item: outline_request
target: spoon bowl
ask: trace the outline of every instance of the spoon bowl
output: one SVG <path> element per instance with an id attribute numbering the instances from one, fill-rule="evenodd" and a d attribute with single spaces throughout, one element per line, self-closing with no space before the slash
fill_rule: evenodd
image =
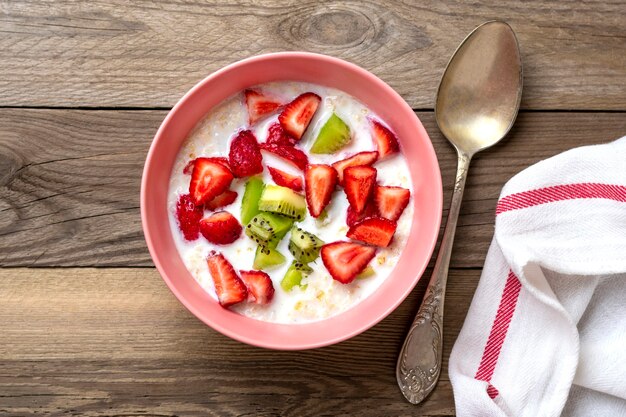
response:
<path id="1" fill-rule="evenodd" d="M 499 21 L 490 21 L 476 28 L 460 45 L 450 61 L 443 75 L 438 89 L 435 110 L 436 121 L 444 136 L 459 150 L 470 156 L 497 143 L 507 134 L 517 116 L 522 94 L 522 64 L 517 40 L 513 31 L 507 23 Z"/>
<path id="2" fill-rule="evenodd" d="M 443 311 L 447 278 L 454 237 L 469 165 L 473 155 L 499 142 L 508 132 L 516 119 L 522 95 L 522 64 L 517 40 L 513 31 L 508 24 L 498 21 L 491 21 L 479 26 L 462 42 L 449 62 L 438 89 L 435 109 L 438 126 L 450 143 L 456 148 L 458 157 L 457 173 L 447 221 L 440 247 L 426 294 L 406 338 L 398 359 L 396 374 L 400 389 L 409 402 L 416 404 L 422 401 L 434 388 L 441 372 Z"/>

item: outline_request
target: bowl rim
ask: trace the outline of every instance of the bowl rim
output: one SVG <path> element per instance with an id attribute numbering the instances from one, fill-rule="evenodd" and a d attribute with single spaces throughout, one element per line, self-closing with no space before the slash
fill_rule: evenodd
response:
<path id="1" fill-rule="evenodd" d="M 429 158 L 434 164 L 435 175 L 433 175 L 435 198 L 431 203 L 435 205 L 435 212 L 442 213 L 443 201 L 443 192 L 440 166 L 431 140 L 417 115 L 404 99 L 390 86 L 374 74 L 355 64 L 336 57 L 316 53 L 297 51 L 286 51 L 261 54 L 242 59 L 227 65 L 210 74 L 198 82 L 181 97 L 164 118 L 150 145 L 142 173 L 140 196 L 140 209 L 142 228 L 148 249 L 155 266 L 161 277 L 178 300 L 195 316 L 209 327 L 235 340 L 254 346 L 278 350 L 307 350 L 332 345 L 349 339 L 371 328 L 384 319 L 398 307 L 412 291 L 423 275 L 430 261 L 438 239 L 438 232 L 428 237 L 427 245 L 429 254 L 414 273 L 415 277 L 399 296 L 374 318 L 363 322 L 339 336 L 326 338 L 322 336 L 316 343 L 303 343 L 293 342 L 289 344 L 257 340 L 240 334 L 235 330 L 211 320 L 199 311 L 179 290 L 173 281 L 168 275 L 154 246 L 153 239 L 148 223 L 147 197 L 148 175 L 155 152 L 157 142 L 162 139 L 165 128 L 196 92 L 215 79 L 236 68 L 274 59 L 311 59 L 342 67 L 346 70 L 354 72 L 368 79 L 376 89 L 381 89 L 394 96 L 398 104 L 411 112 L 422 135 L 428 139 L 426 146 Z M 312 323 L 324 322 L 338 315 L 314 322 L 296 323 L 289 324 L 261 322 L 272 325 L 303 326 Z M 439 231 L 442 219 L 442 215 L 436 216 L 434 229 Z M 386 279 L 387 281 L 398 269 L 393 269 Z M 410 234 L 415 232 L 412 221 Z M 357 308 L 359 302 L 346 311 Z M 250 320 L 256 319 L 245 317 Z"/>

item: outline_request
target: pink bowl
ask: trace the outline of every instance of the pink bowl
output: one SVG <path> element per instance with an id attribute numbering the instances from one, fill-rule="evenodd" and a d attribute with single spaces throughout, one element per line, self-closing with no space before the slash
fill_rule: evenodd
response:
<path id="1" fill-rule="evenodd" d="M 387 316 L 401 303 L 414 287 L 427 266 L 438 236 L 442 206 L 442 187 L 438 162 L 430 140 L 422 124 L 407 103 L 387 84 L 369 72 L 355 65 L 333 57 L 303 52 L 283 52 L 252 57 L 232 64 L 212 74 L 193 87 L 171 110 L 161 125 L 150 147 L 144 169 L 141 187 L 141 213 L 143 228 L 148 248 L 157 268 L 167 285 L 184 306 L 207 325 L 229 337 L 249 344 L 267 348 L 290 350 L 316 348 L 343 341 L 366 330 Z M 414 213 L 411 232 L 405 249 L 392 273 L 372 295 L 345 312 L 321 321 L 302 324 L 277 324 L 264 322 L 242 316 L 223 308 L 197 284 L 180 259 L 169 227 L 167 204 L 169 177 L 179 148 L 194 125 L 212 108 L 226 98 L 252 85 L 281 80 L 290 80 L 314 83 L 343 90 L 358 99 L 381 117 L 397 133 L 408 162 L 414 187 Z"/>

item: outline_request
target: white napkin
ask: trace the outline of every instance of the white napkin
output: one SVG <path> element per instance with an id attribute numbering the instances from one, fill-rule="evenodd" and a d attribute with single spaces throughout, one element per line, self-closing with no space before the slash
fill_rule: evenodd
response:
<path id="1" fill-rule="evenodd" d="M 457 416 L 594 416 L 626 416 L 626 137 L 609 144 L 577 148 L 541 162 L 519 173 L 506 184 L 497 205 L 495 233 L 478 287 L 462 330 L 453 348 L 449 363 L 449 375 L 453 386 Z"/>

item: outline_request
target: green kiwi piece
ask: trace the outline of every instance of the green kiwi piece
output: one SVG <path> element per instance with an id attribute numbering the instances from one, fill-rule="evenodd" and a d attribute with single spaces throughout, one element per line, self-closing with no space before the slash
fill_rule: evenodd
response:
<path id="1" fill-rule="evenodd" d="M 301 282 L 302 278 L 310 274 L 313 270 L 309 266 L 294 260 L 286 272 L 284 277 L 281 282 L 281 286 L 285 291 L 289 291 L 295 286 L 299 286 Z"/>
<path id="2" fill-rule="evenodd" d="M 292 227 L 293 223 L 293 219 L 279 214 L 267 212 L 260 212 L 249 221 L 245 228 L 245 233 L 248 236 L 258 244 L 274 248 Z"/>
<path id="3" fill-rule="evenodd" d="M 303 219 L 306 213 L 306 205 L 304 197 L 289 188 L 275 185 L 266 185 L 261 195 L 258 206 L 259 210 L 277 213 L 293 218 L 299 221 Z"/>
<path id="4" fill-rule="evenodd" d="M 285 257 L 277 250 L 268 246 L 263 245 L 259 245 L 256 250 L 255 257 L 253 263 L 253 268 L 256 270 L 261 270 L 265 269 L 282 264 L 286 261 Z"/>
<path id="5" fill-rule="evenodd" d="M 349 143 L 351 139 L 350 128 L 345 122 L 334 113 L 333 113 L 321 129 L 317 137 L 310 150 L 311 153 L 316 154 L 330 154 L 334 153 Z"/>
<path id="6" fill-rule="evenodd" d="M 302 263 L 308 263 L 314 261 L 319 255 L 320 248 L 325 243 L 313 234 L 305 231 L 295 225 L 291 230 L 291 235 L 289 243 L 289 250 L 296 260 Z"/>
<path id="7" fill-rule="evenodd" d="M 247 181 L 242 199 L 241 210 L 241 220 L 242 224 L 247 224 L 253 217 L 259 213 L 259 200 L 264 188 L 264 184 L 261 178 L 257 177 L 252 177 Z"/>

